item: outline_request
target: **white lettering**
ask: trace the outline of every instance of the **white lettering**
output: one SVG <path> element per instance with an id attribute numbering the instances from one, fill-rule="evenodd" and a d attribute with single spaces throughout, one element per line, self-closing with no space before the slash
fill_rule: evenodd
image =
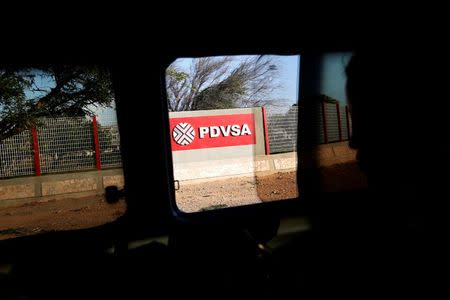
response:
<path id="1" fill-rule="evenodd" d="M 228 126 L 224 127 L 226 126 L 220 126 L 221 131 L 223 136 L 225 137 L 229 136 L 231 127 L 229 124 Z"/>
<path id="2" fill-rule="evenodd" d="M 219 136 L 220 134 L 220 130 L 218 126 L 211 126 L 209 130 L 210 130 L 210 136 L 211 138 L 215 138 Z"/>
<path id="3" fill-rule="evenodd" d="M 209 127 L 199 127 L 199 138 L 204 138 L 205 134 L 209 133 Z"/>
<path id="4" fill-rule="evenodd" d="M 240 134 L 240 126 L 238 125 L 232 125 L 231 128 L 232 133 L 230 134 L 233 136 L 239 136 Z"/>
<path id="5" fill-rule="evenodd" d="M 210 138 L 216 138 L 222 135 L 223 137 L 234 136 L 234 137 L 238 136 L 251 135 L 252 133 L 249 128 L 248 124 L 243 124 L 241 129 L 240 125 L 235 124 L 233 125 L 227 125 L 204 127 L 199 127 L 199 138 L 204 139 L 208 134 Z"/>
<path id="6" fill-rule="evenodd" d="M 241 131 L 241 135 L 250 135 L 252 134 L 250 130 L 248 125 L 246 124 L 244 124 Z"/>

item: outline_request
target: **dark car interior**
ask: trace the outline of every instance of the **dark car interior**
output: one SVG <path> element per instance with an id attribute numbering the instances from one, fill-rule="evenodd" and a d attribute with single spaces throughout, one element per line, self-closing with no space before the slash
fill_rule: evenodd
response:
<path id="1" fill-rule="evenodd" d="M 92 228 L 70 231 L 57 231 L 0 241 L 0 299 L 78 299 L 82 298 L 127 299 L 170 297 L 218 298 L 243 297 L 266 299 L 281 299 L 290 297 L 351 296 L 365 297 L 370 295 L 409 292 L 417 289 L 426 292 L 446 277 L 435 276 L 441 261 L 432 253 L 441 243 L 440 238 L 432 239 L 424 224 L 416 220 L 406 230 L 394 225 L 402 222 L 402 209 L 407 210 L 411 203 L 394 206 L 388 202 L 395 189 L 391 186 L 375 196 L 366 188 L 346 190 L 323 191 L 318 159 L 312 141 L 317 131 L 313 97 L 306 97 L 320 88 L 322 54 L 334 52 L 353 52 L 360 49 L 354 41 L 334 38 L 327 41 L 312 39 L 293 45 L 266 42 L 248 46 L 237 43 L 198 46 L 165 44 L 156 47 L 142 44 L 131 44 L 123 50 L 109 50 L 104 44 L 91 51 L 65 45 L 58 49 L 38 50 L 28 57 L 6 52 L 0 59 L 2 64 L 57 63 L 94 63 L 104 65 L 111 69 L 116 96 L 125 184 L 125 191 L 109 190 L 108 197 L 126 197 L 127 212 L 115 222 Z M 178 212 L 175 205 L 170 146 L 164 84 L 165 70 L 176 58 L 243 54 L 301 55 L 301 97 L 304 110 L 299 117 L 298 159 L 299 163 L 297 177 L 300 193 L 299 199 L 186 214 Z M 138 137 L 143 134 L 151 135 L 152 145 L 144 147 Z M 436 207 L 428 207 L 427 213 L 436 212 Z M 431 231 L 444 239 L 444 232 Z M 449 176 L 442 173 L 442 183 Z M 372 202 L 374 197 L 383 203 Z M 439 199 L 449 198 L 444 193 Z M 434 223 L 434 229 L 443 227 Z"/>

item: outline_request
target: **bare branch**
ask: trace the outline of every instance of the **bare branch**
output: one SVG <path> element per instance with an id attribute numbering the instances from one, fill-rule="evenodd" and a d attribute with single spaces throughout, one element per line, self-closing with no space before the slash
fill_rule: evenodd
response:
<path id="1" fill-rule="evenodd" d="M 205 57 L 192 60 L 187 77 L 183 79 L 178 76 L 169 76 L 167 83 L 169 109 L 176 111 L 217 108 L 232 107 L 247 107 L 268 104 L 267 96 L 276 86 L 276 81 L 273 79 L 278 76 L 277 67 L 273 60 L 269 57 L 265 56 L 254 56 L 245 58 L 235 63 L 232 57 Z M 177 65 L 170 66 L 179 73 Z M 177 75 L 176 72 L 171 75 Z"/>

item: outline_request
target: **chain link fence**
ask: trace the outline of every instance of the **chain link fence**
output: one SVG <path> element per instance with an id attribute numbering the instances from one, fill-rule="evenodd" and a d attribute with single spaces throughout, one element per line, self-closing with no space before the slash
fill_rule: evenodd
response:
<path id="1" fill-rule="evenodd" d="M 122 165 L 120 146 L 120 137 L 114 111 L 109 114 L 105 114 L 98 118 L 78 117 L 70 117 L 41 119 L 39 126 L 35 129 L 36 135 L 32 135 L 32 130 L 26 130 L 15 136 L 0 141 L 0 178 L 6 178 L 20 176 L 47 174 L 118 167 Z M 100 155 L 95 155 L 97 150 Z"/>

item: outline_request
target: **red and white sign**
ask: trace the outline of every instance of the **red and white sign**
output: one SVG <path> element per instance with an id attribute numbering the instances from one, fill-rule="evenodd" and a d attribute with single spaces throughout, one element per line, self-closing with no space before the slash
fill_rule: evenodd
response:
<path id="1" fill-rule="evenodd" d="M 172 151 L 187 150 L 206 148 L 225 147 L 256 144 L 256 138 L 253 114 L 235 114 L 231 115 L 204 116 L 194 117 L 170 118 L 170 126 Z"/>

